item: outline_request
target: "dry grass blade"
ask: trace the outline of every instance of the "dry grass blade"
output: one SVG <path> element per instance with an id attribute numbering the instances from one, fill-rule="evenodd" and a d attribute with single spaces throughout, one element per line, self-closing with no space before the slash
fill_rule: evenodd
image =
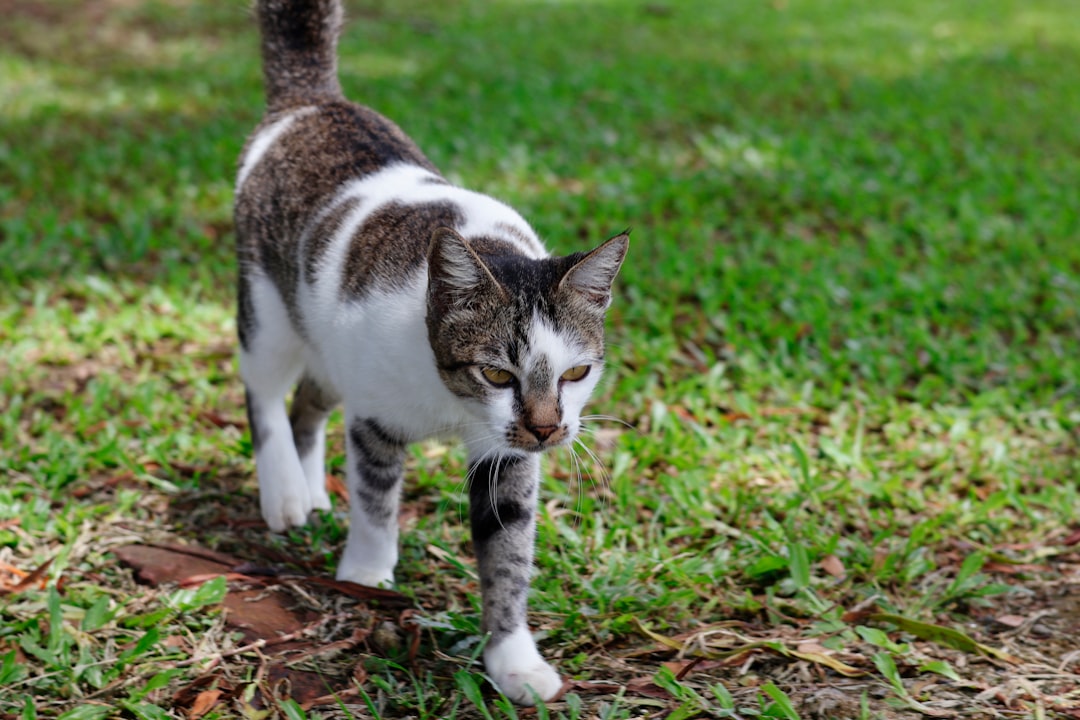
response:
<path id="1" fill-rule="evenodd" d="M 0 587 L 0 595 L 12 595 L 21 593 L 31 588 L 42 580 L 55 558 L 51 558 L 36 569 L 23 577 L 19 582 L 10 587 Z M 20 575 L 24 573 L 12 567 L 13 574 Z"/>
<path id="2" fill-rule="evenodd" d="M 638 625 L 643 633 L 664 647 L 676 651 L 682 656 L 689 656 L 713 660 L 722 660 L 732 658 L 740 658 L 748 653 L 759 650 L 769 651 L 783 657 L 803 660 L 827 667 L 847 677 L 859 677 L 865 675 L 863 671 L 827 654 L 823 648 L 819 651 L 808 651 L 789 648 L 785 641 L 776 639 L 755 639 L 746 637 L 723 626 L 714 625 L 696 632 L 673 638 L 667 637 L 653 631 L 638 620 Z M 720 646 L 714 639 L 722 636 L 733 642 Z"/>
<path id="3" fill-rule="evenodd" d="M 890 624 L 921 639 L 951 647 L 955 649 L 1004 661 L 1016 665 L 1021 664 L 1022 660 L 1004 651 L 979 643 L 964 633 L 956 629 L 922 622 L 890 613 L 869 613 L 866 618 L 871 621 Z"/>

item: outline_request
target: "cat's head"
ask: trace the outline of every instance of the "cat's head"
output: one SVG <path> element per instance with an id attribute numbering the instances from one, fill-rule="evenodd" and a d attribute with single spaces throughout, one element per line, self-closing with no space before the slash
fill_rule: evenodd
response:
<path id="1" fill-rule="evenodd" d="M 580 429 L 580 413 L 601 376 L 604 359 L 604 317 L 611 300 L 611 286 L 628 249 L 628 233 L 614 237 L 592 251 L 563 257 L 532 259 L 510 251 L 497 241 L 467 240 L 446 227 L 435 232 L 428 258 L 427 320 L 429 337 L 441 378 L 450 391 L 470 404 L 480 423 L 467 434 L 477 443 L 495 452 L 534 452 L 571 443 Z"/>

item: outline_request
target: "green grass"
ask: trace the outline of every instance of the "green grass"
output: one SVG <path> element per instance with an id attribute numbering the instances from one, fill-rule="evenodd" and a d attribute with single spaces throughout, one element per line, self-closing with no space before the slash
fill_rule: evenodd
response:
<path id="1" fill-rule="evenodd" d="M 580 684 L 537 717 L 917 717 L 926 713 L 1050 717 L 1080 708 L 1075 651 L 1079 555 L 1066 541 L 1080 508 L 1080 220 L 1075 193 L 1080 184 L 1080 12 L 1069 0 L 874 3 L 864 0 L 755 3 L 355 2 L 340 54 L 346 92 L 396 119 L 451 178 L 514 204 L 558 253 L 581 249 L 632 226 L 632 245 L 610 317 L 611 367 L 593 410 L 629 423 L 595 422 L 597 462 L 557 454 L 547 463 L 531 618 L 546 653 Z M 250 704 L 260 666 L 222 621 L 219 592 L 140 586 L 111 550 L 132 542 L 195 542 L 253 560 L 331 574 L 345 533 L 341 508 L 304 530 L 276 537 L 243 522 L 257 517 L 255 482 L 233 354 L 231 188 L 237 153 L 263 107 L 255 39 L 245 2 L 15 2 L 0 30 L 0 559 L 0 588 L 51 559 L 45 582 L 0 597 L 0 717 L 184 717 L 183 691 L 210 671 L 199 658 L 220 654 L 219 681 L 233 690 L 207 717 L 260 717 Z M 306 711 L 282 698 L 272 710 L 284 717 L 516 717 L 472 662 L 481 644 L 457 449 L 419 446 L 410 460 L 400 586 L 416 603 L 423 639 L 415 663 L 386 651 L 364 659 L 362 693 Z M 303 601 L 361 615 L 328 591 Z M 341 474 L 342 441 L 332 437 L 330 467 Z"/>

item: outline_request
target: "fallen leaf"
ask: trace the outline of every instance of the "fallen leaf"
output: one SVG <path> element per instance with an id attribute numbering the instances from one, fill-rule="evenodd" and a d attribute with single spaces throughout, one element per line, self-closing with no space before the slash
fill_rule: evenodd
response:
<path id="1" fill-rule="evenodd" d="M 788 649 L 787 652 L 790 656 L 803 660 L 827 667 L 847 677 L 859 677 L 865 675 L 866 672 L 845 663 L 836 658 L 821 652 L 806 652 Z"/>
<path id="2" fill-rule="evenodd" d="M 633 694 L 660 699 L 667 699 L 671 698 L 670 693 L 654 683 L 652 677 L 646 676 L 631 678 L 626 685 L 626 691 Z"/>
<path id="3" fill-rule="evenodd" d="M 622 685 L 616 683 L 600 681 L 570 680 L 569 682 L 570 688 L 578 692 L 603 694 L 616 693 L 623 689 Z"/>
<path id="4" fill-rule="evenodd" d="M 193 720 L 201 717 L 214 708 L 222 694 L 222 690 L 213 689 L 200 692 L 196 697 L 188 712 L 188 719 Z"/>
<path id="5" fill-rule="evenodd" d="M 801 643 L 796 647 L 796 651 L 802 653 L 811 653 L 828 654 L 830 651 L 818 643 L 811 641 Z"/>
<path id="6" fill-rule="evenodd" d="M 669 638 L 653 631 L 638 620 L 638 626 L 642 632 L 661 645 L 681 653 L 686 653 L 716 661 L 726 661 L 720 665 L 731 665 L 731 658 L 742 658 L 751 651 L 763 650 L 770 651 L 783 657 L 800 659 L 826 666 L 847 677 L 858 677 L 867 673 L 823 652 L 803 652 L 789 648 L 784 642 L 776 640 L 758 640 L 737 636 L 742 646 L 718 648 L 705 643 L 703 648 L 700 642 L 685 642 L 675 638 Z M 702 632 L 698 630 L 697 635 L 701 636 Z"/>
<path id="7" fill-rule="evenodd" d="M 1006 574 L 1049 572 L 1051 569 L 1049 566 L 1029 563 L 1012 563 L 988 562 L 983 565 L 982 571 L 987 572 Z"/>
<path id="8" fill-rule="evenodd" d="M 327 474 L 325 484 L 327 492 L 335 496 L 345 504 L 348 505 L 349 501 L 349 494 L 346 486 L 340 477 L 334 475 Z"/>
<path id="9" fill-rule="evenodd" d="M 210 572 L 191 575 L 177 580 L 178 585 L 183 588 L 187 588 L 198 587 L 205 583 L 218 577 L 224 576 L 227 582 L 236 582 L 261 583 L 262 579 L 237 572 L 217 573 Z"/>
<path id="10" fill-rule="evenodd" d="M 670 661 L 663 662 L 662 665 L 670 670 L 679 682 L 695 667 L 702 662 L 702 658 L 699 657 L 688 660 Z"/>
<path id="11" fill-rule="evenodd" d="M 194 465 L 177 462 L 170 462 L 170 468 L 179 475 L 184 477 L 207 476 L 213 474 L 213 467 L 205 465 Z M 145 467 L 152 465 L 157 465 L 154 463 L 148 463 Z"/>
<path id="12" fill-rule="evenodd" d="M 247 423 L 243 421 L 230 419 L 212 411 L 203 411 L 198 417 L 219 428 L 232 427 L 243 429 L 247 428 Z"/>
<path id="13" fill-rule="evenodd" d="M 0 595 L 13 594 L 21 593 L 30 588 L 40 581 L 44 587 L 44 575 L 53 562 L 54 558 L 51 558 L 36 569 L 24 577 L 16 584 L 9 588 L 0 587 Z"/>
<path id="14" fill-rule="evenodd" d="M 0 561 L 0 570 L 16 576 L 21 579 L 26 577 L 29 573 L 19 568 L 2 561 Z"/>
<path id="15" fill-rule="evenodd" d="M 691 671 L 697 671 L 701 672 L 715 669 L 724 666 L 723 662 L 715 660 L 709 660 L 702 657 L 697 657 L 689 660 L 669 661 L 662 662 L 662 666 L 669 668 L 675 676 L 676 680 L 682 680 L 689 675 Z"/>
<path id="16" fill-rule="evenodd" d="M 820 565 L 823 570 L 830 575 L 836 578 L 841 579 L 846 576 L 846 572 L 842 562 L 836 555 L 827 555 L 820 561 Z"/>
<path id="17" fill-rule="evenodd" d="M 684 407 L 680 405 L 672 405 L 670 410 L 683 420 L 689 422 L 694 422 L 696 421 L 692 413 Z"/>
<path id="18" fill-rule="evenodd" d="M 1012 664 L 1020 664 L 1020 659 L 1004 651 L 979 643 L 964 633 L 956 629 L 922 622 L 890 613 L 870 613 L 867 618 L 873 621 L 892 624 L 902 630 L 925 640 L 948 646 L 962 651 L 1003 660 Z"/>
<path id="19" fill-rule="evenodd" d="M 310 577 L 288 576 L 282 579 L 296 581 L 302 584 L 313 585 L 330 588 L 355 599 L 372 600 L 377 600 L 389 607 L 412 607 L 412 602 L 406 595 L 390 589 L 370 587 L 347 581 L 342 581 L 321 577 Z"/>
<path id="20" fill-rule="evenodd" d="M 1025 617 L 1017 615 L 1003 615 L 996 618 L 995 619 L 997 623 L 1013 628 L 1021 627 L 1027 619 Z"/>

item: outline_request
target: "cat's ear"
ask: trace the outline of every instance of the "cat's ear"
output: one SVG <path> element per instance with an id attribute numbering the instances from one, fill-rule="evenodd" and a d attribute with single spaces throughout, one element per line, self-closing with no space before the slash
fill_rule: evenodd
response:
<path id="1" fill-rule="evenodd" d="M 506 293 L 481 258 L 474 251 L 463 237 L 452 229 L 447 227 L 440 227 L 433 233 L 428 254 L 428 265 L 429 287 L 455 302 L 464 299 L 485 288 L 492 289 L 501 293 Z"/>
<path id="2" fill-rule="evenodd" d="M 560 283 L 560 289 L 568 288 L 581 294 L 594 304 L 606 309 L 611 301 L 611 287 L 625 257 L 629 246 L 629 230 L 617 235 L 585 255 L 566 272 Z"/>

